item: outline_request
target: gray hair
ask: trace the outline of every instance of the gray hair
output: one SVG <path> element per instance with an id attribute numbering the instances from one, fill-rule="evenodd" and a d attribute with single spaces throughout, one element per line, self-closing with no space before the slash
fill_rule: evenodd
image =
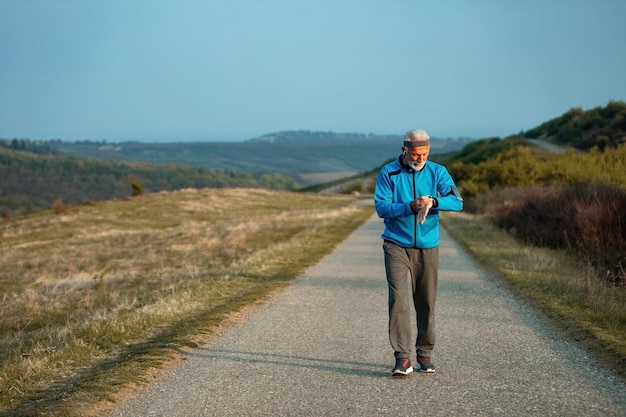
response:
<path id="1" fill-rule="evenodd" d="M 405 139 L 408 141 L 427 141 L 430 139 L 428 135 L 425 130 L 422 130 L 415 129 L 408 131 L 405 135 Z"/>

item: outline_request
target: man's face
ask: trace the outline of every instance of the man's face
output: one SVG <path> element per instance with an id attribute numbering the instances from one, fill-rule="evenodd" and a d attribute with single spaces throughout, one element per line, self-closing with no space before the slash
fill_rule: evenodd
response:
<path id="1" fill-rule="evenodd" d="M 404 147 L 403 149 L 405 156 L 405 162 L 412 168 L 416 170 L 421 170 L 424 166 L 428 157 L 429 151 L 429 146 L 421 146 L 417 147 Z"/>

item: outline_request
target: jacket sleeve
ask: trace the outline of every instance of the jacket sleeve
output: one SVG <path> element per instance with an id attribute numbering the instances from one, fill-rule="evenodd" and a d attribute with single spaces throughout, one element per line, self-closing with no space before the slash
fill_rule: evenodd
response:
<path id="1" fill-rule="evenodd" d="M 411 201 L 405 202 L 393 202 L 393 193 L 394 195 L 393 185 L 387 170 L 383 168 L 379 173 L 376 184 L 374 196 L 374 200 L 376 211 L 379 217 L 387 219 L 410 216 L 415 214 L 412 210 L 410 206 Z"/>
<path id="2" fill-rule="evenodd" d="M 445 167 L 441 166 L 438 177 L 437 190 L 438 194 L 437 198 L 438 204 L 437 209 L 444 211 L 463 211 L 463 199 L 458 190 L 452 178 Z"/>

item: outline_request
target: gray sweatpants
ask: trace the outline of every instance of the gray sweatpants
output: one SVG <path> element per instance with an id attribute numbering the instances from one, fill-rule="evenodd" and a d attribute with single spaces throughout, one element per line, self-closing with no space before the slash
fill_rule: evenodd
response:
<path id="1" fill-rule="evenodd" d="M 425 249 L 404 248 L 386 240 L 383 244 L 385 266 L 389 291 L 388 305 L 389 309 L 389 337 L 396 358 L 410 358 L 413 348 L 412 335 L 416 333 L 412 329 L 411 314 L 411 309 L 415 309 L 417 320 L 417 328 L 415 344 L 415 351 L 423 357 L 431 357 L 435 342 L 435 306 L 437 290 L 439 253 L 438 247 Z"/>

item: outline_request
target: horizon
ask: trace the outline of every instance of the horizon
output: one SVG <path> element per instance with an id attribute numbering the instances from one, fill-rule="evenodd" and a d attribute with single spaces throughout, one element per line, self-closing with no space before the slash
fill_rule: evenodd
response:
<path id="1" fill-rule="evenodd" d="M 0 137 L 0 141 L 11 142 L 15 140 L 23 140 L 33 142 L 31 143 L 60 141 L 64 143 L 91 143 L 96 144 L 100 143 L 107 144 L 135 143 L 150 144 L 169 144 L 200 143 L 239 143 L 252 142 L 262 138 L 268 136 L 278 133 L 303 132 L 332 134 L 335 135 L 343 135 L 348 134 L 353 135 L 374 136 L 374 140 L 388 136 L 393 136 L 402 137 L 405 132 L 394 134 L 375 134 L 370 132 L 366 133 L 360 132 L 337 132 L 329 130 L 310 130 L 298 129 L 296 130 L 284 130 L 266 133 L 256 137 L 239 140 L 204 140 L 200 139 L 196 140 L 182 140 L 170 141 L 165 139 L 160 141 L 156 140 L 140 140 L 134 139 L 113 141 L 105 139 L 86 139 L 66 140 L 62 138 L 36 139 L 15 137 L 13 138 Z M 430 139 L 434 141 L 459 141 L 468 140 L 472 141 L 485 139 L 489 138 L 457 137 L 437 137 L 431 136 Z"/>

